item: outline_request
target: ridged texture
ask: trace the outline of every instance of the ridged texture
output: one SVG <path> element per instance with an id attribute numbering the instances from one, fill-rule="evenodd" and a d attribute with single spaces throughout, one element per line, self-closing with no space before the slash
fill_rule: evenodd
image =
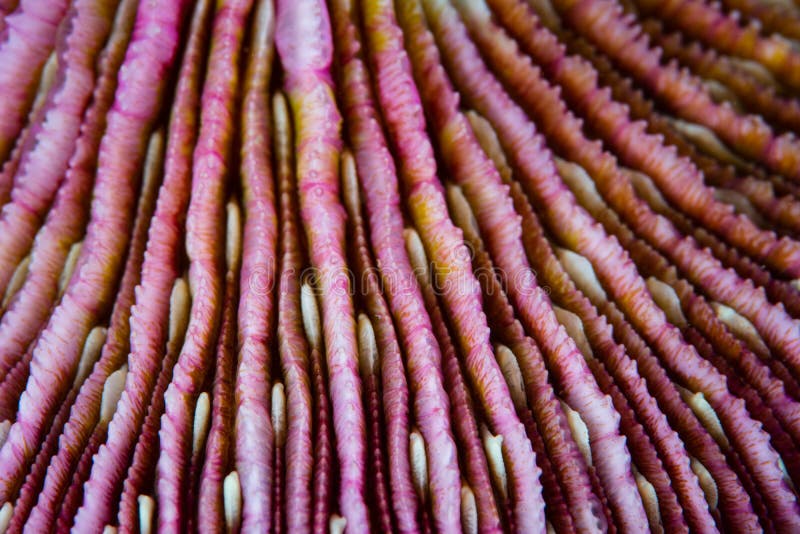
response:
<path id="1" fill-rule="evenodd" d="M 399 27 L 395 26 L 393 9 L 378 5 L 374 16 L 383 18 L 384 26 L 372 25 L 368 14 L 367 24 L 377 35 L 386 34 L 387 54 L 399 68 L 388 79 L 385 66 L 378 63 L 379 97 L 383 104 L 389 131 L 399 155 L 401 179 L 407 192 L 406 197 L 411 216 L 437 273 L 442 275 L 442 300 L 458 333 L 455 341 L 462 352 L 466 370 L 494 431 L 503 436 L 504 456 L 509 465 L 513 487 L 508 487 L 514 502 L 514 527 L 519 531 L 533 531 L 541 529 L 544 523 L 544 505 L 538 480 L 538 470 L 530 443 L 525 436 L 524 428 L 517 418 L 504 380 L 495 360 L 489 340 L 489 331 L 481 304 L 480 288 L 472 273 L 467 250 L 463 243 L 462 235 L 449 218 L 430 142 L 425 134 L 425 123 L 419 94 L 414 88 L 410 62 L 399 41 Z M 421 9 L 412 2 L 399 6 L 398 17 L 405 31 L 412 35 L 416 34 L 415 26 L 420 23 Z M 405 86 L 412 89 L 404 93 L 398 90 Z"/>
<path id="2" fill-rule="evenodd" d="M 222 309 L 224 271 L 222 266 L 225 192 L 234 132 L 233 112 L 239 81 L 238 71 L 247 19 L 252 5 L 252 0 L 232 0 L 218 4 L 214 19 L 206 78 L 201 99 L 200 123 L 192 163 L 192 187 L 186 222 L 186 247 L 189 263 L 189 283 L 192 290 L 192 308 L 185 341 L 173 372 L 172 380 L 165 393 L 165 408 L 159 432 L 160 451 L 156 472 L 159 508 L 158 527 L 160 532 L 179 532 L 186 520 L 187 509 L 186 494 L 191 446 L 192 414 L 213 357 Z"/>
<path id="3" fill-rule="evenodd" d="M 800 161 L 797 138 L 790 134 L 779 135 L 760 117 L 752 115 L 739 115 L 728 103 L 716 104 L 700 81 L 673 63 L 660 66 L 660 51 L 650 47 L 649 39 L 632 19 L 623 17 L 621 7 L 606 0 L 556 0 L 554 4 L 572 26 L 586 36 L 639 81 L 657 94 L 668 106 L 687 119 L 707 126 L 734 148 L 794 180 L 800 179 Z"/>
<path id="4" fill-rule="evenodd" d="M 687 446 L 688 452 L 697 458 L 712 472 L 719 489 L 720 506 L 725 512 L 726 528 L 751 529 L 757 520 L 747 499 L 741 482 L 736 479 L 736 474 L 721 453 L 720 448 L 681 399 L 675 386 L 671 382 L 665 370 L 645 342 L 628 322 L 614 304 L 605 300 L 605 295 L 594 295 L 587 290 L 586 294 L 601 313 L 605 315 L 614 329 L 615 337 L 621 341 L 636 360 L 639 371 L 651 386 L 651 391 L 668 417 L 671 425 L 678 431 Z M 628 228 L 622 225 L 610 209 L 592 199 L 587 192 L 574 189 L 580 204 L 630 251 L 635 259 L 641 260 L 643 256 L 650 257 L 654 251 L 636 239 Z"/>
<path id="5" fill-rule="evenodd" d="M 151 138 L 145 165 L 143 182 L 126 262 L 111 316 L 105 341 L 97 363 L 81 387 L 76 399 L 68 404 L 73 407 L 59 442 L 58 456 L 50 460 L 45 487 L 26 526 L 30 532 L 51 527 L 54 513 L 76 461 L 84 464 L 84 472 L 73 474 L 71 484 L 81 490 L 70 488 L 71 493 L 82 497 L 82 486 L 89 475 L 87 467 L 91 467 L 91 463 L 83 458 L 87 453 L 85 448 L 90 441 L 94 442 L 94 452 L 106 440 L 109 421 L 100 420 L 102 397 L 108 376 L 125 364 L 125 358 L 130 350 L 130 321 L 136 286 L 140 283 L 147 237 L 157 200 L 157 195 L 161 181 L 164 150 L 162 133 L 156 132 Z M 71 514 L 66 515 L 63 509 L 60 516 L 71 521 L 81 501 L 77 500 Z"/>
<path id="6" fill-rule="evenodd" d="M 728 188 L 744 195 L 763 217 L 777 225 L 791 229 L 797 235 L 800 224 L 800 205 L 791 195 L 780 197 L 770 182 L 752 177 L 739 177 L 731 166 L 726 166 L 717 160 L 702 153 L 693 145 L 678 134 L 664 116 L 655 111 L 653 103 L 634 87 L 630 80 L 615 70 L 607 57 L 603 56 L 585 40 L 565 31 L 558 31 L 559 38 L 568 45 L 569 50 L 580 54 L 592 62 L 603 85 L 609 86 L 615 99 L 628 105 L 632 118 L 646 120 L 650 133 L 663 135 L 666 142 L 676 146 L 680 154 L 691 158 L 697 167 L 703 171 L 704 177 L 708 184 L 717 187 Z"/>
<path id="7" fill-rule="evenodd" d="M 715 199 L 712 190 L 704 185 L 702 173 L 687 159 L 679 157 L 676 150 L 663 144 L 662 139 L 647 133 L 645 122 L 631 122 L 627 107 L 613 100 L 609 89 L 598 87 L 597 74 L 589 63 L 579 57 L 568 55 L 555 36 L 539 25 L 535 15 L 522 2 L 494 1 L 496 11 L 512 33 L 523 42 L 522 47 L 553 81 L 563 89 L 565 98 L 586 120 L 626 165 L 641 170 L 654 180 L 669 202 L 755 259 L 783 275 L 796 276 L 800 269 L 800 244 L 788 238 L 778 239 L 774 233 L 762 231 L 747 216 L 735 214 L 732 207 Z M 488 30 L 491 26 L 488 9 L 480 13 L 474 8 L 475 26 L 481 25 Z"/>
<path id="8" fill-rule="evenodd" d="M 602 150 L 600 143 L 588 141 L 581 132 L 580 123 L 559 98 L 558 91 L 538 76 L 538 71 L 512 47 L 492 46 L 491 50 L 497 63 L 513 65 L 518 69 L 503 78 L 546 132 L 567 155 L 586 168 L 604 198 L 632 227 L 671 259 L 685 275 L 713 298 L 734 307 L 754 323 L 765 340 L 786 365 L 791 368 L 795 366 L 796 355 L 793 348 L 799 343 L 797 322 L 788 315 L 781 304 L 772 305 L 767 302 L 763 289 L 756 288 L 750 280 L 743 280 L 731 270 L 727 270 L 706 249 L 700 249 L 692 238 L 684 236 L 664 217 L 654 213 L 634 192 L 629 178 L 619 169 L 613 156 Z M 646 294 L 635 291 L 631 294 L 642 303 L 646 301 Z M 664 347 L 673 342 L 662 339 L 654 345 Z M 691 352 L 691 346 L 675 339 L 678 344 Z M 631 320 L 642 319 L 640 315 L 631 312 Z M 584 240 L 586 236 L 574 236 L 570 239 Z M 498 39 L 503 35 L 494 31 L 494 37 Z M 583 252 L 587 257 L 591 257 L 590 251 Z M 636 325 L 646 331 L 644 324 Z"/>
<path id="9" fill-rule="evenodd" d="M 712 48 L 707 48 L 695 41 L 689 41 L 677 32 L 669 33 L 663 28 L 661 23 L 651 19 L 643 22 L 642 28 L 661 49 L 665 59 L 676 59 L 690 68 L 696 75 L 723 83 L 738 99 L 744 107 L 785 129 L 796 131 L 800 126 L 800 103 L 795 99 L 790 99 L 778 94 L 774 86 L 764 84 L 731 61 L 729 57 L 720 54 Z"/>
<path id="10" fill-rule="evenodd" d="M 74 384 L 67 397 L 66 401 L 61 407 L 56 415 L 50 428 L 20 489 L 19 494 L 14 502 L 14 513 L 11 519 L 7 532 L 22 532 L 23 527 L 31 529 L 27 522 L 31 509 L 35 503 L 36 495 L 42 484 L 49 460 L 58 446 L 58 437 L 63 426 L 69 415 L 69 408 L 76 396 L 79 386 Z"/>
<path id="11" fill-rule="evenodd" d="M 111 107 L 117 85 L 117 74 L 130 39 L 138 0 L 127 0 L 121 4 L 109 42 L 98 60 L 98 73 L 91 103 L 84 116 L 74 153 L 69 163 L 65 176 L 48 214 L 33 243 L 30 263 L 24 284 L 12 300 L 0 324 L 0 376 L 7 373 L 14 361 L 28 347 L 45 323 L 58 295 L 58 278 L 71 247 L 83 234 L 87 220 L 99 146 L 106 126 L 106 115 Z"/>
<path id="12" fill-rule="evenodd" d="M 4 95 L 0 108 L 0 116 L 4 117 L 3 125 L 0 129 L 0 158 L 5 159 L 11 150 L 15 138 L 23 127 L 24 118 L 32 102 L 38 75 L 54 46 L 58 35 L 57 28 L 69 5 L 68 0 L 21 0 L 15 11 L 4 18 L 3 39 L 0 45 L 0 94 Z"/>
<path id="13" fill-rule="evenodd" d="M 198 56 L 203 40 L 201 32 L 203 17 L 197 14 L 193 18 L 191 39 L 180 70 L 176 101 L 167 139 L 164 168 L 164 182 L 160 188 L 154 216 L 148 237 L 140 283 L 136 290 L 130 323 L 131 333 L 129 367 L 124 390 L 116 412 L 109 425 L 107 442 L 100 448 L 85 489 L 86 496 L 96 493 L 107 497 L 94 502 L 87 514 L 88 518 L 97 517 L 102 521 L 109 521 L 114 513 L 112 507 L 117 505 L 108 493 L 117 493 L 127 485 L 126 474 L 148 408 L 147 399 L 151 398 L 161 364 L 160 360 L 166 340 L 170 292 L 178 273 L 178 244 L 189 195 L 189 176 L 190 150 L 194 143 L 195 129 L 194 123 L 198 96 Z M 88 436 L 77 426 L 67 448 L 78 455 Z M 163 400 L 163 390 L 154 399 Z M 205 13 L 201 7 L 197 13 Z M 207 8 L 209 3 L 200 3 Z M 61 461 L 74 461 L 66 458 Z"/>
<path id="14" fill-rule="evenodd" d="M 243 508 L 242 529 L 266 531 L 270 524 L 271 470 L 273 431 L 269 414 L 271 356 L 269 352 L 273 337 L 273 289 L 276 278 L 276 242 L 277 218 L 275 208 L 275 188 L 270 165 L 269 112 L 268 88 L 271 76 L 275 14 L 271 1 L 259 1 L 254 15 L 250 50 L 244 80 L 241 119 L 242 129 L 241 168 L 244 215 L 243 253 L 238 314 L 238 362 L 235 387 L 236 403 L 235 434 L 236 466 L 243 490 Z M 233 86 L 227 105 L 233 108 L 237 89 Z M 246 28 L 242 19 L 231 24 L 240 33 Z M 229 66 L 228 76 L 236 72 L 237 60 L 231 59 Z"/>
<path id="15" fill-rule="evenodd" d="M 765 31 L 772 33 L 779 33 L 794 39 L 800 39 L 800 16 L 797 11 L 788 5 L 780 5 L 780 2 L 773 3 L 754 0 L 724 0 L 723 4 L 727 9 L 735 10 L 749 19 L 758 20 Z"/>
<path id="16" fill-rule="evenodd" d="M 301 217 L 308 244 L 311 264 L 318 272 L 323 327 L 339 470 L 339 504 L 349 532 L 366 532 L 369 528 L 365 497 L 366 431 L 361 389 L 357 366 L 357 349 L 353 303 L 350 295 L 344 247 L 344 211 L 338 201 L 339 181 L 338 177 L 341 119 L 333 94 L 329 70 L 333 55 L 332 32 L 327 8 L 317 0 L 295 2 L 279 1 L 276 42 L 284 72 L 284 86 L 290 101 L 295 125 L 296 168 Z"/>
<path id="17" fill-rule="evenodd" d="M 581 454 L 570 432 L 562 406 L 556 396 L 553 387 L 548 381 L 548 373 L 543 356 L 536 342 L 526 335 L 497 277 L 486 275 L 494 272 L 494 267 L 480 237 L 474 229 L 462 227 L 466 240 L 474 250 L 473 269 L 483 274 L 478 278 L 481 282 L 491 327 L 497 331 L 497 337 L 509 346 L 518 360 L 534 426 L 526 429 L 537 455 L 537 462 L 542 470 L 542 480 L 548 520 L 560 531 L 570 532 L 575 530 L 573 516 L 584 515 L 579 521 L 595 519 L 594 529 L 603 523 L 594 516 L 599 509 L 607 523 L 609 518 L 604 516 L 607 509 L 600 496 L 593 495 L 591 476 L 586 461 Z M 594 512 L 590 509 L 592 504 L 598 507 Z M 541 447 L 535 442 L 540 435 Z M 568 507 L 568 501 L 573 504 L 573 508 Z"/>
<path id="18" fill-rule="evenodd" d="M 444 383 L 450 399 L 450 407 L 452 424 L 459 448 L 464 451 L 463 470 L 465 477 L 473 492 L 478 510 L 479 525 L 486 532 L 496 531 L 502 528 L 501 516 L 506 516 L 511 510 L 507 507 L 503 510 L 493 494 L 488 464 L 480 437 L 478 425 L 480 421 L 473 396 L 470 392 L 460 362 L 434 289 L 430 282 L 430 274 L 426 272 L 416 274 L 441 351 Z"/>
<path id="19" fill-rule="evenodd" d="M 564 367 L 555 367 L 568 394 L 568 402 L 581 413 L 592 433 L 592 440 L 610 449 L 607 454 L 599 455 L 597 467 L 611 506 L 621 527 L 634 529 L 645 528 L 646 519 L 639 495 L 630 472 L 630 458 L 618 429 L 618 414 L 610 417 L 602 412 L 613 414 L 613 409 L 608 398 L 604 398 L 595 383 L 578 378 L 582 374 L 590 374 L 577 348 L 553 315 L 541 317 L 522 316 L 528 328 L 533 329 L 551 364 L 558 362 Z M 476 95 L 478 73 L 485 69 L 468 43 L 465 28 L 453 19 L 458 15 L 439 4 L 437 11 L 431 10 L 431 19 L 437 27 L 440 45 L 447 39 L 452 45 L 442 45 L 449 60 L 473 66 L 464 77 L 458 76 L 471 95 Z M 518 292 L 517 297 L 524 295 L 546 299 L 542 292 L 537 295 L 535 281 L 531 274 L 519 275 L 520 266 L 511 271 L 506 270 L 504 274 L 509 278 L 509 290 Z M 542 150 L 537 153 L 531 153 L 536 148 L 541 147 L 541 137 L 529 144 L 529 162 L 549 170 L 551 177 L 554 173 L 553 164 L 549 154 Z M 518 299 L 518 307 L 531 314 L 542 305 L 533 305 Z M 512 261 L 499 245 L 493 255 L 497 261 Z M 491 87 L 502 92 L 495 82 L 481 87 Z M 489 213 L 485 212 L 489 229 L 498 222 L 488 223 Z M 498 103 L 502 102 L 495 91 L 493 101 Z M 552 205 L 552 201 L 541 199 L 545 205 Z M 529 134 L 531 127 L 526 125 L 524 131 Z M 572 380 L 575 389 L 568 387 Z M 513 284 L 526 284 L 515 288 Z M 522 233 L 517 221 L 517 231 Z M 475 213 L 480 221 L 482 215 Z M 472 75 L 471 81 L 465 77 Z"/>
<path id="20" fill-rule="evenodd" d="M 225 277 L 225 288 L 220 331 L 215 354 L 210 423 L 199 479 L 197 483 L 196 503 L 191 511 L 196 515 L 195 524 L 199 532 L 217 533 L 224 528 L 223 481 L 233 463 L 233 443 L 232 437 L 234 424 L 234 391 L 236 328 L 236 303 L 238 295 L 238 273 L 240 265 L 240 258 L 230 260 Z"/>
<path id="21" fill-rule="evenodd" d="M 409 391 L 413 393 L 413 413 L 426 444 L 438 453 L 430 457 L 430 486 L 432 490 L 433 519 L 442 526 L 452 524 L 459 493 L 457 452 L 447 415 L 449 410 L 442 374 L 436 367 L 441 355 L 423 299 L 405 249 L 402 232 L 404 227 L 396 169 L 381 126 L 381 120 L 370 87 L 371 81 L 367 71 L 367 58 L 362 58 L 361 47 L 365 44 L 350 19 L 353 15 L 340 6 L 334 11 L 338 36 L 352 35 L 351 47 L 341 48 L 343 70 L 341 83 L 344 96 L 343 108 L 347 120 L 352 126 L 349 132 L 364 197 L 371 238 L 388 304 L 397 326 L 399 340 L 406 355 Z M 390 476 L 398 527 L 401 532 L 418 532 L 417 515 L 419 506 L 412 484 L 408 456 L 409 410 L 393 402 L 386 404 L 389 438 L 394 445 L 390 451 Z M 402 362 L 385 353 L 381 358 L 386 380 L 402 388 L 399 380 Z M 406 394 L 399 388 L 400 403 Z M 372 61 L 376 61 L 373 50 L 369 50 Z"/>
<path id="22" fill-rule="evenodd" d="M 0 334 L 0 531 L 6 532 L 403 532 L 779 533 L 800 530 L 800 209 L 798 8 L 788 0 L 169 0 L 0 0 L 0 194 Z"/>
<path id="23" fill-rule="evenodd" d="M 2 501 L 15 490 L 17 478 L 12 473 L 30 460 L 37 444 L 65 393 L 63 383 L 52 378 L 73 376 L 78 362 L 79 346 L 97 320 L 100 313 L 111 304 L 115 283 L 119 277 L 132 226 L 139 169 L 144 155 L 147 137 L 160 105 L 165 76 L 173 62 L 177 48 L 178 26 L 183 7 L 179 2 L 171 9 L 157 8 L 150 2 L 144 2 L 137 15 L 138 23 L 121 72 L 114 105 L 107 116 L 108 128 L 100 147 L 97 176 L 92 205 L 92 218 L 75 272 L 60 303 L 54 311 L 34 350 L 31 365 L 31 379 L 21 398 L 17 420 L 0 452 L 0 469 L 3 473 Z"/>
<path id="24" fill-rule="evenodd" d="M 296 186 L 292 165 L 292 132 L 287 116 L 277 114 L 286 112 L 284 107 L 274 113 L 274 141 L 280 204 L 280 221 L 281 235 L 279 252 L 280 268 L 277 303 L 278 309 L 277 335 L 281 368 L 287 397 L 287 413 L 288 425 L 286 443 L 286 523 L 288 532 L 309 531 L 312 526 L 312 484 L 314 461 L 313 417 L 314 401 L 312 395 L 309 347 L 304 335 L 300 303 L 300 274 L 304 265 L 299 233 L 298 209 L 296 203 Z"/>
<path id="25" fill-rule="evenodd" d="M 558 262 L 543 235 L 543 231 L 523 195 L 521 187 L 515 182 L 511 186 L 517 208 L 523 217 L 524 239 L 530 258 L 539 258 L 538 264 L 534 263 L 535 267 L 549 287 L 553 287 L 557 298 L 582 320 L 584 329 L 593 348 L 617 386 L 624 395 L 651 438 L 659 458 L 671 479 L 670 485 L 674 485 L 681 490 L 676 492 L 683 510 L 675 509 L 669 490 L 659 485 L 657 480 L 650 480 L 656 487 L 660 506 L 668 508 L 669 512 L 662 511 L 662 518 L 669 529 L 683 529 L 681 522 L 676 516 L 682 512 L 689 526 L 697 531 L 713 531 L 712 521 L 704 497 L 688 464 L 688 457 L 682 443 L 647 390 L 647 384 L 640 377 L 635 365 L 622 346 L 616 344 L 611 335 L 612 330 L 606 320 L 574 285 Z M 643 440 L 643 436 L 638 439 L 629 439 L 630 448 L 638 447 Z"/>
<path id="26" fill-rule="evenodd" d="M 668 0 L 664 1 L 642 0 L 634 0 L 642 10 L 655 12 L 692 37 L 702 39 L 721 51 L 728 54 L 735 55 L 760 62 L 777 76 L 781 78 L 782 82 L 794 89 L 800 88 L 800 54 L 787 39 L 776 36 L 763 36 L 755 24 L 744 26 L 738 19 L 724 12 L 718 2 L 711 3 L 706 0 Z"/>
<path id="27" fill-rule="evenodd" d="M 642 418 L 645 428 L 654 439 L 652 447 L 656 448 L 675 484 L 681 488 L 681 498 L 690 524 L 700 532 L 714 524 L 708 513 L 706 504 L 695 477 L 689 469 L 688 457 L 677 435 L 670 429 L 666 419 L 646 389 L 646 383 L 639 377 L 634 365 L 621 346 L 616 345 L 607 322 L 574 285 L 556 258 L 540 224 L 518 183 L 514 181 L 498 142 L 487 123 L 474 122 L 490 129 L 484 135 L 483 145 L 494 143 L 493 151 L 487 150 L 503 176 L 505 182 L 510 184 L 516 210 L 522 217 L 524 243 L 533 266 L 546 284 L 553 290 L 552 296 L 575 313 L 583 322 L 583 326 L 596 357 L 604 363 L 607 373 L 593 357 L 589 363 L 606 391 L 612 382 L 624 393 L 631 406 Z M 673 530 L 685 529 L 680 507 L 676 507 L 675 497 L 670 488 L 661 486 L 654 479 L 664 522 Z M 640 468 L 644 467 L 637 456 L 644 447 L 646 451 L 648 438 L 637 431 L 636 439 L 630 439 L 629 444 Z M 612 374 L 613 382 L 608 381 L 608 374 Z M 661 469 L 660 461 L 653 469 Z M 627 421 L 624 426 L 630 428 Z"/>
<path id="28" fill-rule="evenodd" d="M 12 188 L 14 184 L 14 179 L 23 155 L 23 149 L 29 146 L 31 140 L 41 128 L 41 120 L 46 100 L 55 81 L 57 68 L 57 57 L 55 53 L 51 53 L 44 65 L 28 117 L 28 122 L 18 136 L 10 154 L 0 170 L 0 203 L 4 204 L 9 201 Z"/>
<path id="29" fill-rule="evenodd" d="M 34 236 L 60 184 L 74 150 L 84 111 L 90 99 L 95 81 L 94 64 L 111 29 L 118 0 L 76 0 L 71 6 L 59 29 L 56 50 L 58 65 L 55 82 L 49 93 L 41 115 L 41 124 L 23 151 L 10 195 L 11 199 L 0 212 L 0 290 L 5 288 L 16 264 L 28 253 Z"/>

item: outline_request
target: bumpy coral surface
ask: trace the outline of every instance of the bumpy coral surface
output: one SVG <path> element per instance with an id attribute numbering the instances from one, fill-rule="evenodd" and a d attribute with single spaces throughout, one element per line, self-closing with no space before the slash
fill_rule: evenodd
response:
<path id="1" fill-rule="evenodd" d="M 0 534 L 24 532 L 348 532 L 564 532 L 800 532 L 800 31 L 800 0 L 0 0 Z"/>

